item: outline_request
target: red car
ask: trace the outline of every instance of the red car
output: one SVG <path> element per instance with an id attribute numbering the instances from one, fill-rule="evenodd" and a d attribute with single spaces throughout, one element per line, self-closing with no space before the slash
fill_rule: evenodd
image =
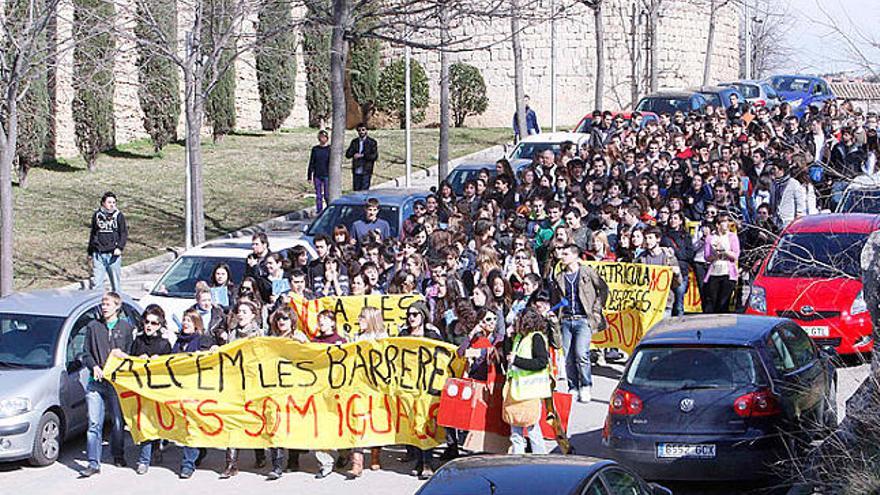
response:
<path id="1" fill-rule="evenodd" d="M 799 218 L 787 226 L 763 263 L 754 281 L 746 313 L 784 317 L 795 320 L 819 346 L 833 346 L 839 354 L 852 354 L 872 351 L 873 347 L 871 319 L 864 298 L 861 277 L 860 254 L 870 233 L 880 228 L 880 216 L 864 214 L 826 214 Z"/>

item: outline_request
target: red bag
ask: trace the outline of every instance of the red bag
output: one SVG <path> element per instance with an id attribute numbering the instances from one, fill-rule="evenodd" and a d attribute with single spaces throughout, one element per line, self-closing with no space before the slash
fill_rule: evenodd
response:
<path id="1" fill-rule="evenodd" d="M 442 426 L 461 430 L 490 432 L 509 437 L 510 431 L 509 427 L 501 418 L 503 397 L 502 396 L 502 384 L 497 382 L 484 382 L 466 378 L 448 378 L 446 382 L 441 396 L 438 414 L 437 423 Z"/>
<path id="2" fill-rule="evenodd" d="M 573 399 L 571 394 L 558 392 L 553 392 L 553 402 L 561 429 L 567 434 L 570 414 Z M 550 440 L 556 440 L 556 434 L 552 425 L 548 423 L 546 405 L 542 400 L 541 429 L 542 433 L 545 439 Z"/>

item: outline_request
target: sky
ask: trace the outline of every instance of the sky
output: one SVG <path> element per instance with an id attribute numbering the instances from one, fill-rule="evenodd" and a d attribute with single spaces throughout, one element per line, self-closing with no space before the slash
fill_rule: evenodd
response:
<path id="1" fill-rule="evenodd" d="M 850 61 L 852 56 L 838 37 L 831 34 L 832 30 L 822 24 L 827 18 L 823 10 L 833 17 L 844 30 L 851 30 L 856 28 L 880 41 L 880 0 L 774 0 L 780 3 L 788 3 L 790 13 L 795 20 L 788 36 L 789 45 L 795 52 L 785 71 L 820 74 L 855 69 L 854 65 Z M 867 47 L 861 42 L 861 47 L 866 54 L 872 58 L 872 63 L 876 66 L 880 66 L 880 48 Z"/>

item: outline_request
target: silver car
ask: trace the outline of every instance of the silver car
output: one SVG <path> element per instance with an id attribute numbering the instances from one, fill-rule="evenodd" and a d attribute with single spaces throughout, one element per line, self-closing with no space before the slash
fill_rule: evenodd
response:
<path id="1" fill-rule="evenodd" d="M 736 88 L 751 106 L 764 106 L 771 110 L 777 106 L 783 101 L 771 84 L 765 81 L 743 80 L 719 84 L 719 86 L 728 86 Z"/>
<path id="2" fill-rule="evenodd" d="M 78 360 L 84 350 L 87 324 L 100 317 L 100 301 L 103 293 L 99 291 L 69 291 L 47 290 L 13 294 L 0 300 L 0 462 L 27 459 L 32 465 L 43 466 L 53 463 L 59 456 L 63 442 L 87 429 L 88 421 L 85 394 L 89 373 Z M 137 329 L 140 322 L 140 308 L 130 298 L 123 296 L 123 316 Z"/>

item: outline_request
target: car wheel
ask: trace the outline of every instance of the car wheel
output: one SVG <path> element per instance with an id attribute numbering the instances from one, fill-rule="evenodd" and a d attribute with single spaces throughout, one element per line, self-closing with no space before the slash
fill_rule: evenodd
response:
<path id="1" fill-rule="evenodd" d="M 60 454 L 63 434 L 62 436 L 61 422 L 59 418 L 55 413 L 50 411 L 45 413 L 38 424 L 33 447 L 30 463 L 35 466 L 47 466 L 55 462 Z"/>

